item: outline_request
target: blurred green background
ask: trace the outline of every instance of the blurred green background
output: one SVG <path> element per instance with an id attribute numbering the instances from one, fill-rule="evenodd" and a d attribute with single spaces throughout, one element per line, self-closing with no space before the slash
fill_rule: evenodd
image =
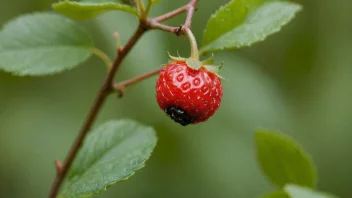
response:
<path id="1" fill-rule="evenodd" d="M 154 97 L 155 77 L 128 89 L 125 98 L 110 97 L 96 123 L 101 123 L 109 119 L 131 118 L 155 127 L 158 131 L 159 143 L 153 155 L 145 167 L 129 180 L 116 185 L 96 198 L 122 197 L 127 198 L 173 198 L 214 198 L 253 198 L 272 190 L 272 186 L 262 174 L 256 161 L 253 133 L 259 126 L 281 131 L 292 136 L 311 154 L 318 167 L 319 175 L 319 189 L 347 198 L 352 196 L 350 185 L 352 181 L 352 121 L 352 2 L 347 0 L 296 0 L 304 6 L 304 10 L 280 32 L 270 37 L 266 41 L 242 50 L 217 53 L 216 62 L 224 61 L 225 65 L 221 73 L 229 81 L 223 81 L 224 95 L 221 108 L 209 121 L 197 125 L 184 127 L 174 123 L 159 110 Z M 0 198 L 34 198 L 45 197 L 55 174 L 53 159 L 63 159 L 80 127 L 104 77 L 106 69 L 98 58 L 94 57 L 74 70 L 54 76 L 34 78 L 30 77 L 19 78 L 0 71 Z M 167 50 L 174 54 L 178 49 L 183 56 L 189 55 L 188 42 L 185 38 L 154 30 L 146 34 L 125 61 L 119 72 L 118 79 L 123 80 L 150 70 L 167 62 Z M 137 26 L 137 20 L 127 14 L 112 12 L 104 15 L 95 20 L 81 23 L 93 33 L 96 44 L 113 56 L 114 46 L 113 31 L 118 30 L 125 42 Z M 0 25 L 21 14 L 50 9 L 51 0 L 0 0 Z M 200 44 L 202 38 L 202 32 L 211 13 L 227 0 L 201 0 L 193 22 L 193 30 Z M 163 0 L 151 10 L 154 16 L 185 4 L 187 0 Z M 168 23 L 176 26 L 183 22 L 184 17 L 179 17 Z"/>

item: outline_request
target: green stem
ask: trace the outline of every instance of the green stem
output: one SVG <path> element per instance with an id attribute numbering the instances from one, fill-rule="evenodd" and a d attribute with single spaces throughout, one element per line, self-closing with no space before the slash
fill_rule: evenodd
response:
<path id="1" fill-rule="evenodd" d="M 145 19 L 147 16 L 145 12 L 145 8 L 144 4 L 142 0 L 135 0 L 136 6 L 138 10 L 139 15 L 141 19 Z"/>
<path id="2" fill-rule="evenodd" d="M 189 28 L 185 28 L 185 33 L 190 42 L 191 51 L 191 55 L 190 58 L 195 60 L 199 60 L 199 55 L 197 43 L 195 38 L 192 32 Z"/>
<path id="3" fill-rule="evenodd" d="M 114 33 L 114 37 L 116 41 L 116 50 L 120 50 L 121 48 L 120 35 L 118 31 L 115 31 Z"/>
<path id="4" fill-rule="evenodd" d="M 110 68 L 112 64 L 112 61 L 111 60 L 104 52 L 97 48 L 90 48 L 90 51 L 95 55 L 101 59 L 105 64 L 108 67 L 106 68 Z"/>
<path id="5" fill-rule="evenodd" d="M 146 19 L 149 14 L 150 10 L 152 6 L 153 5 L 152 0 L 148 0 L 147 7 L 146 5 L 145 13 L 143 19 Z"/>

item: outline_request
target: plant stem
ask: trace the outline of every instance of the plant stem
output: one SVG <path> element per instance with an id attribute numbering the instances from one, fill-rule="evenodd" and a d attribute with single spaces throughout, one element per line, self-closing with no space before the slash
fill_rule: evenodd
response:
<path id="1" fill-rule="evenodd" d="M 142 0 L 136 0 L 134 1 L 138 10 L 138 11 L 140 17 L 140 19 L 145 19 L 146 15 L 145 14 L 145 9 L 144 4 Z"/>
<path id="2" fill-rule="evenodd" d="M 171 32 L 176 34 L 178 29 L 178 27 L 174 27 L 166 25 L 160 23 L 155 21 L 156 20 L 149 20 L 148 23 L 149 23 L 149 27 L 153 29 L 157 29 L 162 30 L 167 32 Z"/>
<path id="3" fill-rule="evenodd" d="M 110 68 L 112 64 L 111 60 L 104 52 L 97 48 L 91 48 L 90 51 L 98 57 L 104 62 L 108 69 L 110 69 Z"/>
<path id="4" fill-rule="evenodd" d="M 186 6 L 183 6 L 172 11 L 160 16 L 154 18 L 152 19 L 158 22 L 162 22 L 174 17 L 175 16 L 176 16 L 182 13 L 187 11 L 188 5 L 184 5 Z"/>
<path id="5" fill-rule="evenodd" d="M 192 32 L 189 28 L 186 27 L 184 30 L 185 33 L 189 40 L 191 48 L 191 54 L 190 58 L 195 60 L 199 60 L 199 55 L 197 43 L 195 38 Z"/>
<path id="6" fill-rule="evenodd" d="M 59 160 L 55 160 L 55 165 L 57 169 L 57 174 L 61 174 L 60 173 L 62 170 L 62 164 Z"/>
<path id="7" fill-rule="evenodd" d="M 195 7 L 199 0 L 191 0 L 187 7 L 187 17 L 185 23 L 185 27 L 186 25 L 189 29 L 191 27 L 191 23 L 194 13 L 196 9 Z"/>
<path id="8" fill-rule="evenodd" d="M 115 31 L 113 35 L 116 41 L 116 50 L 118 50 L 119 51 L 121 47 L 120 36 L 119 32 L 117 31 Z"/>
<path id="9" fill-rule="evenodd" d="M 185 24 L 185 25 L 190 26 L 191 24 L 192 17 L 194 13 L 195 9 L 195 5 L 197 4 L 199 0 L 191 0 L 188 4 L 176 9 L 165 14 L 154 18 L 152 19 L 157 22 L 162 22 L 174 17 L 184 12 L 188 12 L 187 17 Z"/>
<path id="10" fill-rule="evenodd" d="M 126 87 L 130 86 L 144 80 L 150 77 L 158 74 L 162 68 L 158 68 L 156 69 L 151 71 L 135 77 L 125 81 L 118 83 L 113 84 L 113 89 L 117 91 L 118 92 L 120 97 L 123 96 L 124 92 Z"/>
<path id="11" fill-rule="evenodd" d="M 152 0 L 148 0 L 147 6 L 146 6 L 144 19 L 146 19 L 148 17 L 150 10 L 152 6 L 153 5 Z"/>
<path id="12" fill-rule="evenodd" d="M 97 117 L 107 97 L 113 90 L 113 80 L 119 67 L 126 56 L 130 51 L 139 39 L 148 29 L 157 28 L 152 26 L 147 22 L 150 20 L 140 20 L 140 24 L 134 34 L 125 45 L 117 50 L 117 55 L 108 72 L 92 106 L 81 129 L 78 134 L 68 154 L 67 155 L 63 164 L 59 163 L 59 161 L 56 161 L 57 173 L 51 188 L 48 198 L 55 198 L 57 195 L 61 185 L 67 174 L 78 152 L 81 147 L 84 140 L 90 129 Z M 165 17 L 157 17 L 156 22 L 165 20 L 177 15 L 185 11 L 189 12 L 188 13 L 186 23 L 189 29 L 190 21 L 194 12 L 195 8 L 194 7 L 199 0 L 190 0 L 190 3 L 176 10 L 184 10 L 181 12 L 177 11 L 173 11 L 167 14 L 163 15 Z M 149 77 L 159 72 L 160 68 L 158 69 L 140 76 L 131 79 L 121 83 L 118 88 L 122 86 L 125 87 L 133 84 Z M 137 0 L 137 4 L 139 3 L 140 8 L 142 7 L 142 12 L 143 14 L 145 7 L 141 5 L 142 1 L 141 0 Z M 107 62 L 107 58 L 103 58 L 104 61 Z"/>

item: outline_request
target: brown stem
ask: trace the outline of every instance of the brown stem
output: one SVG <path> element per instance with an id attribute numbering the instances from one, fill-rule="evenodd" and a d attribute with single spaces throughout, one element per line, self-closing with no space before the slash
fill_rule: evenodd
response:
<path id="1" fill-rule="evenodd" d="M 174 17 L 175 16 L 176 16 L 182 13 L 187 11 L 187 9 L 188 5 L 184 5 L 186 6 L 183 6 L 179 8 L 169 12 L 163 15 L 153 18 L 153 20 L 157 21 L 158 22 L 162 22 Z"/>
<path id="2" fill-rule="evenodd" d="M 113 84 L 113 89 L 117 91 L 120 97 L 124 95 L 125 88 L 132 85 L 144 80 L 150 77 L 158 74 L 162 68 L 158 68 L 151 71 L 135 77 L 125 81 L 118 83 Z"/>
<path id="3" fill-rule="evenodd" d="M 62 161 L 56 160 L 55 161 L 55 165 L 57 169 L 57 174 L 60 174 L 62 171 L 63 166 L 61 162 Z"/>
<path id="4" fill-rule="evenodd" d="M 186 25 L 189 29 L 191 27 L 191 23 L 194 13 L 196 9 L 195 7 L 197 3 L 200 0 L 194 0 L 190 1 L 190 2 L 187 7 L 187 17 L 185 23 L 185 27 Z"/>
<path id="5" fill-rule="evenodd" d="M 148 23 L 150 28 L 153 29 L 157 29 L 162 30 L 167 32 L 171 32 L 175 34 L 177 34 L 179 28 L 178 27 L 174 27 L 166 25 L 160 23 L 155 21 L 156 20 L 149 20 Z"/>
<path id="6" fill-rule="evenodd" d="M 148 29 L 156 28 L 158 27 L 152 27 L 148 22 L 148 20 L 144 21 L 141 20 L 137 30 L 124 47 L 119 48 L 117 51 L 117 55 L 102 85 L 86 119 L 68 154 L 63 164 L 56 162 L 57 169 L 58 169 L 56 177 L 52 185 L 48 198 L 55 198 L 57 195 L 61 185 L 71 166 L 88 132 L 96 119 L 99 112 L 107 97 L 113 90 L 114 86 L 112 86 L 113 80 L 117 70 L 123 60 L 133 47 L 139 39 Z M 188 12 L 187 16 L 186 23 L 189 28 L 190 24 L 190 21 L 194 12 L 194 8 L 198 0 L 191 0 L 187 5 L 159 17 L 153 19 L 157 22 L 166 20 L 183 12 L 186 11 Z M 153 71 L 127 81 L 121 83 L 120 85 L 125 87 L 133 84 L 149 77 L 159 72 L 160 68 Z"/>
<path id="7" fill-rule="evenodd" d="M 188 4 L 176 9 L 165 14 L 154 18 L 152 19 L 157 22 L 162 22 L 174 17 L 184 12 L 188 12 L 187 17 L 186 23 L 185 24 L 189 24 L 190 26 L 190 21 L 195 10 L 195 6 L 198 2 L 200 0 L 191 0 Z M 187 22 L 188 19 L 188 23 Z"/>
<path id="8" fill-rule="evenodd" d="M 139 25 L 138 29 L 130 39 L 126 45 L 120 50 L 119 49 L 118 55 L 114 61 L 111 68 L 106 77 L 102 86 L 88 115 L 86 120 L 83 125 L 65 160 L 61 171 L 57 175 L 52 185 L 50 193 L 48 197 L 51 198 L 55 198 L 62 183 L 78 152 L 81 146 L 86 135 L 90 129 L 100 110 L 105 100 L 111 91 L 111 85 L 116 72 L 122 61 L 137 41 L 143 34 L 147 30 L 141 25 Z"/>

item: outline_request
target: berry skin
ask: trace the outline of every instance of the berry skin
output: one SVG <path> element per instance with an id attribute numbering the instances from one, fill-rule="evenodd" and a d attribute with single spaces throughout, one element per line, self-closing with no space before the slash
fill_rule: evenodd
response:
<path id="1" fill-rule="evenodd" d="M 222 97 L 222 86 L 219 77 L 215 74 L 210 72 L 203 67 L 197 70 L 193 69 L 187 65 L 185 61 L 173 61 L 162 68 L 156 83 L 156 98 L 160 108 L 172 119 L 176 122 L 184 126 L 206 121 L 210 117 L 216 112 L 220 105 Z"/>

